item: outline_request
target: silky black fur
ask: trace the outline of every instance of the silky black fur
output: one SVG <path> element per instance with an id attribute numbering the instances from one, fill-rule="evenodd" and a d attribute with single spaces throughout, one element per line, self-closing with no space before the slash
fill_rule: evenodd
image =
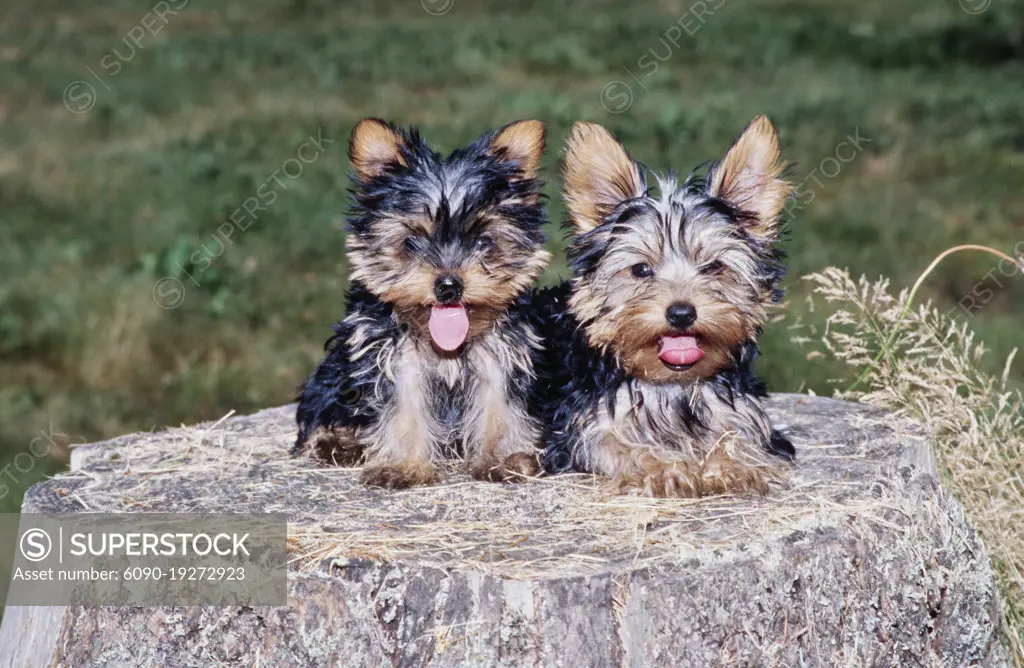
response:
<path id="1" fill-rule="evenodd" d="M 353 325 L 344 318 L 331 327 L 335 333 L 325 344 L 326 356 L 299 390 L 297 416 L 299 432 L 291 454 L 298 454 L 308 439 L 317 429 L 325 427 L 350 427 L 364 429 L 375 425 L 379 416 L 377 392 L 383 402 L 390 401 L 394 383 L 381 374 L 372 357 L 353 360 L 347 342 L 353 331 Z M 524 337 L 543 321 L 536 317 L 538 292 L 530 289 L 508 308 L 502 325 L 519 343 L 522 349 L 530 351 L 530 359 L 535 366 L 548 362 L 548 356 L 533 347 Z M 403 331 L 394 319 L 391 307 L 377 298 L 359 284 L 353 284 L 346 293 L 346 311 L 369 316 L 377 325 L 374 335 L 396 341 Z M 508 374 L 515 398 L 530 403 L 531 413 L 541 420 L 547 415 L 549 404 L 545 401 L 537 401 L 538 396 L 550 397 L 550 393 L 538 395 L 537 377 L 511 368 Z M 455 435 L 465 407 L 464 391 L 438 391 L 442 400 L 435 406 L 446 424 Z M 462 456 L 461 444 L 455 440 L 448 444 L 448 456 Z"/>
<path id="2" fill-rule="evenodd" d="M 373 425 L 379 416 L 375 403 L 363 400 L 375 391 L 383 391 L 383 401 L 390 400 L 394 384 L 377 373 L 372 359 L 352 360 L 347 342 L 354 328 L 352 324 L 343 319 L 331 327 L 335 333 L 325 343 L 326 356 L 311 376 L 300 388 L 297 413 L 299 433 L 291 454 L 296 454 L 314 431 L 321 427 L 337 425 L 364 428 Z M 401 327 L 392 319 L 392 308 L 377 298 L 359 284 L 353 284 L 346 293 L 346 311 L 367 314 L 373 322 L 380 323 L 376 336 L 396 339 Z"/>
<path id="3" fill-rule="evenodd" d="M 585 122 L 575 124 L 566 146 L 565 183 L 571 281 L 537 297 L 546 304 L 543 322 L 547 359 L 539 365 L 550 394 L 537 400 L 548 420 L 544 466 L 549 473 L 574 471 L 612 476 L 619 488 L 657 496 L 696 496 L 729 492 L 767 491 L 769 481 L 778 480 L 776 462 L 794 459 L 794 446 L 774 428 L 761 403 L 766 389 L 752 369 L 758 354 L 757 341 L 772 305 L 782 300 L 783 253 L 777 247 L 783 230 L 779 215 L 791 190 L 779 152 L 777 131 L 765 117 L 757 117 L 720 161 L 680 182 L 673 173 L 655 176 L 657 188 L 648 187 L 648 173 L 605 128 Z M 667 361 L 681 350 L 686 350 L 686 365 Z"/>
<path id="4" fill-rule="evenodd" d="M 461 187 L 462 203 L 453 207 L 449 197 L 439 197 L 439 212 L 436 218 L 436 239 L 441 242 L 458 241 L 471 244 L 476 211 L 516 197 L 532 196 L 534 204 L 511 206 L 503 209 L 515 223 L 515 227 L 520 233 L 519 242 L 524 246 L 542 245 L 546 240 L 542 227 L 547 221 L 543 197 L 539 192 L 543 182 L 532 178 L 516 178 L 518 171 L 514 163 L 501 159 L 487 150 L 497 132 L 488 132 L 466 147 L 455 150 L 447 158 L 430 148 L 417 129 L 405 130 L 388 122 L 390 128 L 405 138 L 401 156 L 407 165 L 366 179 L 355 172 L 351 176 L 353 186 L 350 190 L 352 206 L 348 221 L 348 233 L 363 237 L 371 236 L 382 215 L 397 212 L 416 214 L 437 195 L 433 191 L 433 180 L 442 166 L 457 166 L 465 171 L 466 178 Z M 421 251 L 433 261 L 440 261 L 432 247 L 426 246 Z"/>
<path id="5" fill-rule="evenodd" d="M 553 474 L 569 472 L 575 469 L 573 458 L 575 432 L 572 419 L 582 414 L 594 414 L 599 404 L 603 403 L 614 412 L 614 397 L 621 386 L 629 381 L 629 376 L 610 352 L 602 353 L 590 345 L 584 332 L 568 307 L 571 284 L 566 281 L 554 287 L 538 290 L 533 297 L 532 319 L 543 336 L 545 347 L 538 364 L 538 393 L 534 396 L 533 409 L 547 424 L 546 447 L 542 462 L 547 472 Z M 710 379 L 718 395 L 732 405 L 736 395 L 744 394 L 761 399 L 767 396 L 765 384 L 754 372 L 753 365 L 759 353 L 756 342 L 748 341 L 737 353 L 734 365 Z M 677 406 L 685 423 L 695 436 L 705 429 L 706 419 L 687 402 L 679 402 Z M 772 453 L 787 461 L 795 459 L 795 450 L 791 442 L 777 430 L 773 430 L 769 448 Z"/>
<path id="6" fill-rule="evenodd" d="M 398 487 L 435 480 L 436 457 L 476 457 L 477 473 L 495 470 L 493 458 L 539 451 L 541 429 L 539 419 L 527 409 L 534 386 L 539 339 L 529 318 L 533 293 L 526 287 L 547 261 L 542 226 L 546 221 L 541 184 L 524 164 L 535 164 L 538 156 L 512 154 L 543 143 L 543 136 L 532 142 L 538 123 L 503 142 L 502 133 L 518 123 L 490 133 L 445 157 L 430 148 L 415 130 L 403 130 L 392 124 L 368 119 L 376 127 L 367 148 L 360 148 L 356 129 L 350 151 L 356 170 L 352 175 L 352 206 L 348 216 L 350 283 L 346 296 L 346 315 L 335 325 L 322 362 L 298 391 L 298 436 L 292 454 L 300 454 L 326 434 L 363 453 L 368 467 L 378 467 L 367 483 Z M 459 275 L 465 284 L 464 300 L 471 321 L 477 325 L 457 352 L 445 352 L 432 346 L 426 323 L 436 299 L 433 286 L 440 276 Z M 504 398 L 508 433 L 521 436 L 522 443 L 493 442 L 494 397 Z M 388 137 L 396 143 L 392 160 L 367 166 L 366 156 L 375 157 Z M 402 420 L 421 427 L 396 432 L 389 426 Z M 492 442 L 477 442 L 485 431 Z M 475 439 L 473 453 L 466 439 Z"/>

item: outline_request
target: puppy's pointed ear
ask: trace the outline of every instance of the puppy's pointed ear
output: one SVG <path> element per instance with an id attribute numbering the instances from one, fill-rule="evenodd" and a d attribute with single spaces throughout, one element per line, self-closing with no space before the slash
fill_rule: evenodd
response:
<path id="1" fill-rule="evenodd" d="M 546 145 L 546 128 L 544 123 L 536 120 L 523 120 L 506 125 L 495 134 L 490 143 L 490 151 L 501 159 L 513 162 L 519 167 L 524 179 L 533 179 L 537 175 Z"/>
<path id="2" fill-rule="evenodd" d="M 564 170 L 565 201 L 578 234 L 585 233 L 600 225 L 608 214 L 623 200 L 642 196 L 647 188 L 639 167 L 631 158 L 619 142 L 602 125 L 586 122 L 576 122 L 567 143 Z"/>
<path id="3" fill-rule="evenodd" d="M 373 118 L 367 118 L 360 121 L 353 130 L 350 141 L 349 154 L 352 165 L 361 179 L 368 180 L 380 175 L 390 167 L 404 164 L 403 148 L 407 145 L 404 135 L 392 125 L 381 120 Z"/>
<path id="4" fill-rule="evenodd" d="M 787 165 L 780 161 L 780 148 L 777 130 L 766 116 L 760 115 L 751 122 L 722 159 L 712 169 L 709 176 L 710 194 L 725 200 L 752 216 L 745 224 L 750 232 L 760 237 L 771 239 L 777 238 L 779 230 L 779 216 L 794 186 L 781 177 Z"/>

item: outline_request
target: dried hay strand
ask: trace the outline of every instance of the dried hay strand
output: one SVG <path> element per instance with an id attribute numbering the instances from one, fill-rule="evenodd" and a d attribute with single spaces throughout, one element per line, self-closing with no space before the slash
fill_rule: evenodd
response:
<path id="1" fill-rule="evenodd" d="M 967 245 L 941 254 L 912 289 L 893 296 L 886 278 L 873 282 L 863 277 L 855 281 L 846 270 L 831 268 L 806 277 L 829 310 L 823 332 L 798 324 L 795 341 L 813 347 L 809 357 L 827 356 L 843 362 L 860 375 L 848 390 L 835 392 L 837 398 L 857 401 L 921 421 L 933 439 L 943 481 L 961 503 L 989 549 L 1005 605 L 1003 632 L 1017 665 L 1024 665 L 1024 397 L 1007 383 L 1015 351 L 1006 360 L 1001 377 L 986 373 L 978 367 L 986 349 L 965 322 L 959 323 L 929 304 L 914 307 L 913 298 L 924 277 L 951 251 L 980 248 Z"/>
<path id="2" fill-rule="evenodd" d="M 820 418 L 810 410 L 793 436 L 805 464 L 792 470 L 786 485 L 775 487 L 767 497 L 712 497 L 701 499 L 655 499 L 614 494 L 607 481 L 584 475 L 538 478 L 522 484 L 475 482 L 459 471 L 458 462 L 450 462 L 445 483 L 395 492 L 360 486 L 357 469 L 320 466 L 306 459 L 288 457 L 287 446 L 294 437 L 293 406 L 255 414 L 153 434 L 140 434 L 96 445 L 77 455 L 80 467 L 61 478 L 67 488 L 54 491 L 84 509 L 195 512 L 283 512 L 289 515 L 290 568 L 303 571 L 360 558 L 469 570 L 517 579 L 593 573 L 624 565 L 639 568 L 711 557 L 722 560 L 748 557 L 776 537 L 825 526 L 854 525 L 912 533 L 922 511 L 897 491 L 871 491 L 872 483 L 880 478 L 880 460 L 899 451 L 916 425 L 901 425 L 871 411 L 847 415 L 848 408 L 836 407 L 845 417 L 835 421 L 834 435 L 861 434 L 858 441 L 826 442 L 813 433 Z M 789 411 L 801 398 L 779 400 Z"/>

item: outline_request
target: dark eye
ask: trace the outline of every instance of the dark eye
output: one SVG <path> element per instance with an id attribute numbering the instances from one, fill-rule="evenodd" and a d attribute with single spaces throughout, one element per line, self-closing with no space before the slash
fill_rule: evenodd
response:
<path id="1" fill-rule="evenodd" d="M 632 275 L 638 278 L 646 278 L 654 275 L 654 271 L 652 267 L 645 263 L 639 263 L 631 266 L 631 271 Z"/>
<path id="2" fill-rule="evenodd" d="M 719 260 L 715 260 L 705 263 L 701 267 L 701 273 L 708 275 L 716 275 L 722 273 L 726 268 L 723 262 Z"/>
<path id="3" fill-rule="evenodd" d="M 403 244 L 403 248 L 408 254 L 413 255 L 421 253 L 424 246 L 425 241 L 423 237 L 416 235 L 405 237 Z"/>
<path id="4" fill-rule="evenodd" d="M 481 234 L 476 239 L 474 243 L 474 249 L 478 251 L 485 252 L 493 248 L 495 244 L 491 237 L 485 234 Z"/>

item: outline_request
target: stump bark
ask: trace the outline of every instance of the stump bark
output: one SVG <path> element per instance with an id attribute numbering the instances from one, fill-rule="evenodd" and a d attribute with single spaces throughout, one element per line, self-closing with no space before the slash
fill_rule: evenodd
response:
<path id="1" fill-rule="evenodd" d="M 912 665 L 1003 665 L 1007 661 L 998 639 L 1000 605 L 987 553 L 956 501 L 940 486 L 928 441 L 919 425 L 863 406 L 813 397 L 780 394 L 769 401 L 769 413 L 796 444 L 799 459 L 786 484 L 762 499 L 651 500 L 611 495 L 599 481 L 581 475 L 513 485 L 474 482 L 454 471 L 443 485 L 398 492 L 362 488 L 353 470 L 322 467 L 286 455 L 294 436 L 293 406 L 166 432 L 131 435 L 76 449 L 69 472 L 32 488 L 23 503 L 26 512 L 287 512 L 290 519 L 289 607 L 285 608 L 8 608 L 0 635 L 0 666 L 169 665 L 507 666 Z"/>

